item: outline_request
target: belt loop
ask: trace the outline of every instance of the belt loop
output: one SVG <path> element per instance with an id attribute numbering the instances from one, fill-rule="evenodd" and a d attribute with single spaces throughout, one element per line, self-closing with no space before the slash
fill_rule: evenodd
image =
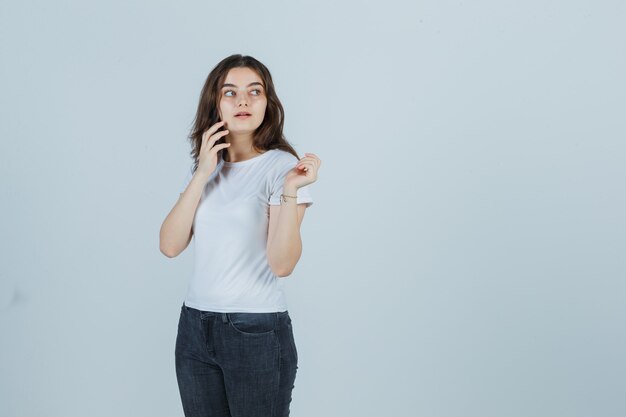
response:
<path id="1" fill-rule="evenodd" d="M 228 319 L 227 314 L 229 313 L 222 313 L 222 321 L 223 323 L 227 323 L 228 321 Z"/>

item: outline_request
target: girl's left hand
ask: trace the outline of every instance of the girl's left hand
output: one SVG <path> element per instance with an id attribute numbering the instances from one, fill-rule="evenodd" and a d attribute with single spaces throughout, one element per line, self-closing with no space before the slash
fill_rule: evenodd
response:
<path id="1" fill-rule="evenodd" d="M 317 181 L 317 173 L 322 161 L 313 153 L 305 153 L 305 157 L 301 158 L 297 164 L 292 170 L 288 172 L 285 178 L 284 187 L 294 187 L 299 188 Z"/>

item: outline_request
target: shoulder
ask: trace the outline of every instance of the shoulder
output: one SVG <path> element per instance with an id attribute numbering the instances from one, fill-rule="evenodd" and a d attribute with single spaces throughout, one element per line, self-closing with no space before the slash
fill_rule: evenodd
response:
<path id="1" fill-rule="evenodd" d="M 265 161 L 268 177 L 275 182 L 280 182 L 285 175 L 296 166 L 298 162 L 298 158 L 289 152 L 279 149 L 273 149 L 266 152 L 272 152 Z"/>
<path id="2" fill-rule="evenodd" d="M 274 153 L 273 158 L 273 163 L 277 165 L 282 166 L 292 165 L 298 162 L 299 160 L 298 158 L 289 152 L 281 149 L 273 149 L 269 151 Z"/>

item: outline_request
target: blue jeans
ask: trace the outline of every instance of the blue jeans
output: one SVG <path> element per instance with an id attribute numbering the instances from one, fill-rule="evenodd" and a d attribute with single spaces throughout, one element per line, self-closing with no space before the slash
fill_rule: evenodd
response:
<path id="1" fill-rule="evenodd" d="M 203 311 L 188 307 L 182 303 L 175 349 L 175 360 L 177 380 L 185 417 L 280 417 L 289 416 L 289 409 L 297 368 L 297 352 L 289 312 L 253 313 L 243 312 L 227 313 Z"/>

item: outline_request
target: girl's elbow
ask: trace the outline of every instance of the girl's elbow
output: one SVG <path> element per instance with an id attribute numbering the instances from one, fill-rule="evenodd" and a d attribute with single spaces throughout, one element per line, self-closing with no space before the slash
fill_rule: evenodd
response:
<path id="1" fill-rule="evenodd" d="M 284 277 L 288 276 L 292 273 L 293 269 L 286 268 L 284 267 L 274 266 L 270 265 L 270 268 L 273 274 L 278 277 Z"/>
<path id="2" fill-rule="evenodd" d="M 171 248 L 161 245 L 160 248 L 160 252 L 164 255 L 169 258 L 173 258 L 179 255 L 180 252 L 178 252 L 174 250 Z"/>

